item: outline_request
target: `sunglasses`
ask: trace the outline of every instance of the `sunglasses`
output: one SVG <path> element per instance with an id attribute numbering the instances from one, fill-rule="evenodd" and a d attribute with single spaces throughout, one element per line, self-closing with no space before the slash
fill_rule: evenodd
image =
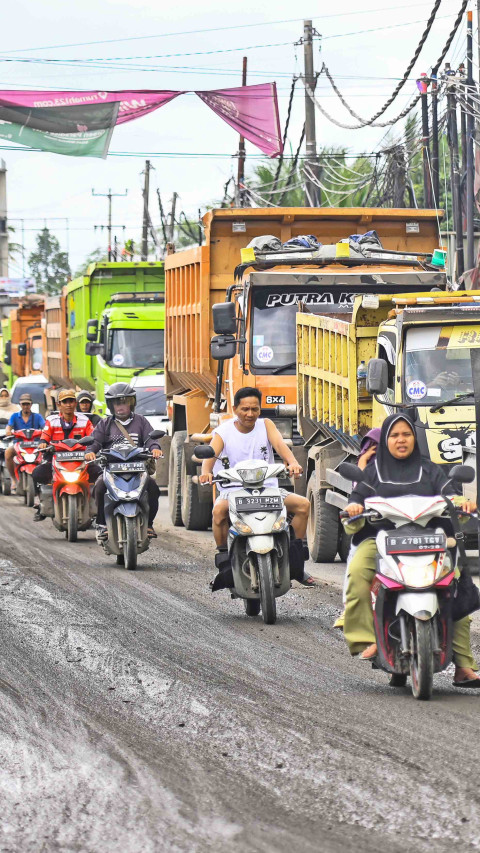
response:
<path id="1" fill-rule="evenodd" d="M 20 404 L 23 406 L 28 406 L 32 405 L 30 401 L 25 401 Z"/>

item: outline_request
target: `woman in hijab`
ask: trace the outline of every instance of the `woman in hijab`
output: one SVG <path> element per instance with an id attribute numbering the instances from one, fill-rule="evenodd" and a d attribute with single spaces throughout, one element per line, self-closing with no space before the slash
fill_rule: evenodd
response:
<path id="1" fill-rule="evenodd" d="M 20 406 L 11 402 L 10 393 L 6 387 L 2 387 L 0 390 L 0 420 L 9 420 L 10 416 L 20 411 Z"/>
<path id="2" fill-rule="evenodd" d="M 351 517 L 363 512 L 365 499 L 376 495 L 383 497 L 398 497 L 407 495 L 432 496 L 440 494 L 447 478 L 440 466 L 421 456 L 412 422 L 403 414 L 392 414 L 384 421 L 375 458 L 366 466 L 362 481 L 355 485 L 346 510 Z M 350 563 L 344 622 L 344 635 L 352 655 L 360 654 L 362 660 L 373 661 L 377 653 L 371 604 L 370 591 L 376 568 L 376 535 L 382 524 L 371 525 L 360 520 L 352 525 L 348 532 L 355 530 L 353 543 L 358 546 Z M 456 666 L 454 685 L 480 687 L 480 679 L 477 674 L 477 666 L 470 649 L 470 616 L 454 623 L 453 640 L 454 661 Z M 471 505 L 466 501 L 463 507 L 471 512 Z M 385 527 L 390 527 L 386 520 Z"/>

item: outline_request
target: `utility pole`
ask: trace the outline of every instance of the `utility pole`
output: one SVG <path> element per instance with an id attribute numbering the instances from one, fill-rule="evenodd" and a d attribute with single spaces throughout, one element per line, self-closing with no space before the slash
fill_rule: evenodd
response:
<path id="1" fill-rule="evenodd" d="M 473 96 L 474 92 L 473 85 L 473 40 L 472 11 L 467 11 L 467 85 L 466 89 L 467 99 L 466 157 L 466 209 L 467 231 L 467 252 L 466 263 L 467 269 L 472 269 L 475 265 L 474 234 L 474 138 L 474 106 Z"/>
<path id="2" fill-rule="evenodd" d="M 432 95 L 432 153 L 431 164 L 432 178 L 433 204 L 437 209 L 439 206 L 440 189 L 439 170 L 439 140 L 438 117 L 438 84 L 437 75 L 438 69 L 434 68 L 431 75 Z"/>
<path id="3" fill-rule="evenodd" d="M 160 218 L 164 243 L 164 250 L 168 239 L 166 227 L 166 221 L 165 217 L 159 188 L 157 186 L 157 195 L 159 207 Z"/>
<path id="4" fill-rule="evenodd" d="M 176 204 L 178 196 L 178 193 L 174 192 L 172 199 L 172 203 L 170 217 L 170 221 L 168 229 L 168 242 L 173 243 L 174 236 L 174 232 Z"/>
<path id="5" fill-rule="evenodd" d="M 145 164 L 144 178 L 143 201 L 144 202 L 143 209 L 142 245 L 141 258 L 143 262 L 148 260 L 148 241 L 149 219 L 149 177 L 151 166 L 150 161 L 146 159 Z"/>
<path id="6" fill-rule="evenodd" d="M 456 274 L 458 278 L 462 275 L 465 269 L 464 261 L 463 232 L 460 179 L 458 136 L 455 90 L 456 81 L 454 72 L 450 70 L 450 65 L 446 64 L 447 105 L 448 123 L 448 134 L 450 150 L 453 217 L 456 236 Z"/>
<path id="7" fill-rule="evenodd" d="M 422 132 L 422 150 L 423 172 L 424 200 L 425 207 L 429 208 L 433 208 L 432 195 L 432 187 L 430 173 L 430 140 L 428 116 L 428 79 L 426 74 L 422 73 L 420 78 L 417 82 L 417 86 L 421 94 Z"/>
<path id="8" fill-rule="evenodd" d="M 305 91 L 305 127 L 306 149 L 306 164 L 315 178 L 318 176 L 318 165 L 316 139 L 315 112 L 315 105 L 311 95 L 315 89 L 316 81 L 314 70 L 313 51 L 313 37 L 314 31 L 311 20 L 304 20 L 304 34 L 303 38 L 304 52 L 304 74 L 306 86 Z M 305 200 L 306 206 L 316 207 L 320 205 L 321 199 L 319 188 L 313 180 L 307 176 L 305 184 Z"/>
<path id="9" fill-rule="evenodd" d="M 108 197 L 108 223 L 107 227 L 108 235 L 108 248 L 107 252 L 108 260 L 111 262 L 112 258 L 112 197 L 122 197 L 128 195 L 128 189 L 126 189 L 124 193 L 112 193 L 111 189 L 110 187 L 108 193 L 97 193 L 92 187 L 92 196 Z"/>
<path id="10" fill-rule="evenodd" d="M 237 177 L 237 203 L 239 207 L 243 207 L 245 199 L 244 179 L 245 175 L 245 164 L 246 156 L 245 141 L 244 137 L 240 135 L 239 140 L 238 168 Z M 243 57 L 242 66 L 242 87 L 247 86 L 247 57 Z"/>

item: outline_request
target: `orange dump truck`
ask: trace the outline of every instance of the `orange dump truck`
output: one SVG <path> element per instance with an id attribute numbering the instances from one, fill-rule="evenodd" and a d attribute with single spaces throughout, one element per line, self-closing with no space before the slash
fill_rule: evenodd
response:
<path id="1" fill-rule="evenodd" d="M 54 385 L 68 387 L 71 382 L 68 377 L 68 347 L 67 336 L 65 295 L 46 297 L 44 316 L 42 323 L 44 330 L 44 373 Z"/>
<path id="2" fill-rule="evenodd" d="M 42 320 L 44 309 L 44 297 L 39 295 L 30 295 L 22 298 L 18 306 L 11 311 L 9 320 L 10 324 L 9 332 L 10 338 L 4 342 L 4 361 L 11 369 L 13 378 L 24 376 L 34 373 L 42 373 L 44 368 L 43 361 L 44 345 L 43 347 L 44 333 L 42 326 Z"/>
<path id="3" fill-rule="evenodd" d="M 304 302 L 322 314 L 347 308 L 357 293 L 388 293 L 446 288 L 446 280 L 442 252 L 438 253 L 438 212 L 400 209 L 348 209 L 276 208 L 270 209 L 212 210 L 204 218 L 206 245 L 172 254 L 165 259 L 166 289 L 166 334 L 165 357 L 166 388 L 172 421 L 172 435 L 169 459 L 169 504 L 172 523 L 192 529 L 206 529 L 211 521 L 212 492 L 208 487 L 198 487 L 191 478 L 199 471 L 192 457 L 194 445 L 211 440 L 211 431 L 224 419 L 232 416 L 234 393 L 243 386 L 256 386 L 262 393 L 262 414 L 273 419 L 302 465 L 306 458 L 296 419 L 297 384 L 296 377 L 296 317 L 298 302 Z M 283 244 L 302 235 L 313 235 L 318 242 L 308 246 Z M 253 239 L 266 237 L 255 246 L 243 252 Z M 296 486 L 305 492 L 305 482 Z"/>

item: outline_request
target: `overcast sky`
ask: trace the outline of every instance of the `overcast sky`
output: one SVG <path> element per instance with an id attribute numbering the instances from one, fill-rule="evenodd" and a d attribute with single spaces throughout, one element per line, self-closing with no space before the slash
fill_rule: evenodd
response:
<path id="1" fill-rule="evenodd" d="M 151 3 L 146 0 L 41 0 L 15 0 L 2 19 L 2 89 L 210 89 L 240 85 L 242 56 L 248 56 L 248 82 L 277 81 L 282 128 L 284 124 L 292 76 L 303 68 L 303 48 L 295 45 L 303 33 L 302 18 L 311 18 L 322 37 L 314 45 L 315 67 L 325 61 L 357 114 L 368 117 L 386 100 L 409 63 L 434 2 L 365 0 L 363 6 L 356 0 L 294 4 L 285 0 L 245 0 L 240 4 L 213 0 Z M 121 192 L 128 188 L 128 196 L 114 200 L 113 224 L 127 226 L 126 235 L 139 241 L 142 215 L 141 188 L 145 156 L 152 155 L 151 214 L 155 224 L 160 225 L 155 190 L 160 187 L 165 207 L 169 205 L 173 190 L 180 194 L 177 213 L 183 209 L 188 216 L 223 195 L 223 185 L 236 170 L 237 135 L 193 95 L 185 95 L 146 117 L 114 129 L 108 160 L 76 158 L 17 149 L 0 152 L 7 164 L 8 214 L 20 237 L 22 217 L 27 254 L 32 250 L 36 231 L 46 222 L 69 251 L 72 269 L 76 269 L 87 254 L 106 241 L 106 233 L 94 232 L 93 226 L 107 223 L 107 199 L 92 197 L 91 190 Z M 393 117 L 413 97 L 416 77 L 438 58 L 460 6 L 460 0 L 443 0 L 431 33 L 407 84 L 385 117 Z M 375 151 L 387 133 L 378 127 L 346 132 L 317 115 L 317 141 L 319 145 L 347 145 L 352 152 Z M 347 123 L 351 120 L 323 77 L 318 87 L 319 99 L 329 112 Z M 304 117 L 304 96 L 298 83 L 289 136 L 294 149 L 297 145 Z M 465 54 L 465 24 L 461 25 L 450 51 L 451 62 L 456 65 Z M 261 153 L 247 143 L 247 175 Z M 65 65 L 38 64 L 24 61 L 33 58 L 65 59 Z M 75 67 L 69 60 L 94 59 L 90 67 Z M 10 276 L 22 275 L 21 260 L 11 266 Z M 208 154 L 204 157 L 153 156 L 153 154 Z M 103 68 L 107 58 L 115 58 L 114 68 Z M 113 152 L 127 153 L 134 156 L 113 156 Z"/>

